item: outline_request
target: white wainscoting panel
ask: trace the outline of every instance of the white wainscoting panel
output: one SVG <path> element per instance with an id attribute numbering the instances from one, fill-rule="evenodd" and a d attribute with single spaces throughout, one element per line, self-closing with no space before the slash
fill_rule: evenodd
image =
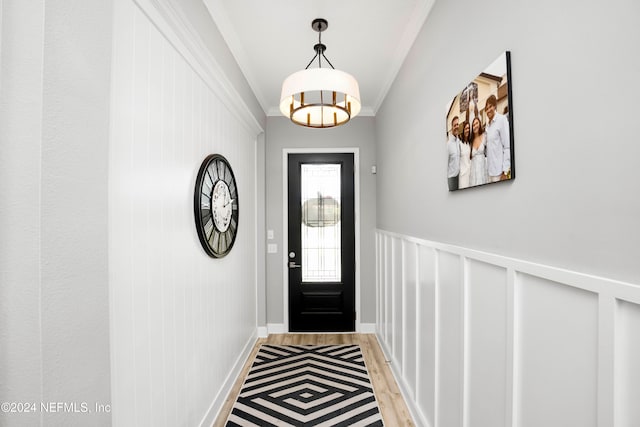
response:
<path id="1" fill-rule="evenodd" d="M 132 0 L 116 0 L 114 4 L 114 35 L 112 77 L 111 137 L 109 151 L 109 271 L 113 426 L 149 425 L 166 426 L 211 424 L 238 369 L 256 337 L 255 182 L 256 135 L 209 84 L 215 76 L 207 75 L 187 59 L 192 56 L 178 45 L 172 27 L 151 10 L 141 10 L 140 5 Z M 211 153 L 223 153 L 233 167 L 239 189 L 240 221 L 234 249 L 224 258 L 215 260 L 204 254 L 194 226 L 193 195 L 197 172 L 203 159 Z"/>
<path id="2" fill-rule="evenodd" d="M 467 258 L 465 269 L 464 311 L 465 315 L 465 382 L 464 386 L 467 421 L 467 425 L 475 427 L 491 426 L 498 427 L 505 427 L 507 372 L 506 374 L 508 309 L 507 294 L 507 272 L 504 268 Z"/>
<path id="3" fill-rule="evenodd" d="M 417 333 L 418 322 L 417 315 L 418 311 L 417 300 L 417 287 L 418 249 L 415 243 L 402 241 L 403 260 L 402 268 L 404 284 L 403 301 L 403 320 L 404 330 L 400 332 L 403 337 L 402 341 L 404 346 L 402 353 L 403 357 L 402 361 L 403 377 L 406 378 L 410 394 L 415 398 L 416 391 L 417 369 Z"/>
<path id="4" fill-rule="evenodd" d="M 417 343 L 416 362 L 417 366 L 416 397 L 417 406 L 429 425 L 434 425 L 434 419 L 436 400 L 436 346 L 437 313 L 436 274 L 436 251 L 431 248 L 415 243 L 418 251 L 418 275 L 417 280 L 418 284 L 417 293 L 417 323 L 416 327 L 417 333 Z"/>
<path id="5" fill-rule="evenodd" d="M 537 277 L 521 273 L 518 277 L 516 292 L 516 319 L 518 342 L 516 369 L 519 373 L 518 393 L 518 420 L 520 425 L 531 425 L 558 426 L 577 425 L 586 427 L 597 426 L 598 329 L 598 294 Z"/>
<path id="6" fill-rule="evenodd" d="M 617 357 L 615 361 L 615 382 L 617 386 L 615 390 L 616 402 L 615 414 L 616 418 L 616 426 L 623 427 L 632 427 L 637 426 L 640 419 L 640 305 L 634 303 L 618 300 L 617 303 L 616 324 L 618 328 L 615 339 L 615 353 Z"/>
<path id="7" fill-rule="evenodd" d="M 461 425 L 462 420 L 463 374 L 464 338 L 463 295 L 463 262 L 461 257 L 457 254 L 441 251 L 437 255 L 436 285 L 437 305 L 436 332 L 438 342 L 435 350 L 438 358 L 437 405 L 435 409 L 436 425 L 451 426 Z"/>
<path id="8" fill-rule="evenodd" d="M 390 290 L 392 294 L 392 302 L 393 300 L 391 322 L 390 327 L 392 331 L 392 362 L 398 366 L 402 367 L 403 353 L 403 314 L 405 302 L 404 297 L 403 264 L 402 240 L 395 238 L 392 241 L 392 262 L 390 268 L 392 280 Z"/>
<path id="9" fill-rule="evenodd" d="M 640 333 L 640 285 L 621 282 L 389 232 L 378 229 L 376 238 L 377 314 L 376 333 L 417 424 L 430 427 L 552 427 L 569 426 L 628 427 L 640 425 Z"/>

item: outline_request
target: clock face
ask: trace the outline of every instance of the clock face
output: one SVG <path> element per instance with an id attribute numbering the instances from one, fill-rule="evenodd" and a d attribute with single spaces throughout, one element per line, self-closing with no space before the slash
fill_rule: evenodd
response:
<path id="1" fill-rule="evenodd" d="M 196 227 L 200 241 L 206 253 L 210 256 L 216 258 L 224 257 L 231 249 L 234 243 L 237 232 L 239 211 L 237 187 L 233 172 L 226 158 L 218 154 L 214 154 L 206 157 L 201 166 L 197 177 L 194 195 L 194 210 Z"/>

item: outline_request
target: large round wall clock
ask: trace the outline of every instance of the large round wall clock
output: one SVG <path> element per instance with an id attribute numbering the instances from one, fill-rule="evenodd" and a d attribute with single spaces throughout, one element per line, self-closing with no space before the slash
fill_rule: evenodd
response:
<path id="1" fill-rule="evenodd" d="M 218 154 L 212 154 L 205 158 L 200 168 L 197 176 L 194 194 L 194 210 L 196 227 L 200 242 L 208 255 L 215 258 L 221 258 L 228 254 L 232 248 L 237 234 L 239 207 L 237 186 L 233 172 L 226 158 Z"/>

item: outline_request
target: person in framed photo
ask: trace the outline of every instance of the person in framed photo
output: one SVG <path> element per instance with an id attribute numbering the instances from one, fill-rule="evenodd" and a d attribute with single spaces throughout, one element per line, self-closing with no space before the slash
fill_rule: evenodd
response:
<path id="1" fill-rule="evenodd" d="M 450 191 L 458 190 L 459 186 L 460 158 L 460 148 L 461 142 L 458 137 L 459 129 L 459 120 L 458 116 L 454 116 L 451 121 L 451 132 L 447 141 L 448 159 L 448 167 L 447 171 L 448 185 Z"/>
<path id="2" fill-rule="evenodd" d="M 485 111 L 488 121 L 485 128 L 486 138 L 487 167 L 488 167 L 489 182 L 495 182 L 510 179 L 511 162 L 510 155 L 510 146 L 509 123 L 505 116 L 496 112 L 497 104 L 496 96 L 492 95 L 487 98 L 485 106 Z"/>
<path id="3" fill-rule="evenodd" d="M 487 183 L 487 172 L 486 151 L 485 134 L 479 118 L 475 117 L 472 122 L 471 150 L 470 173 L 470 186 L 481 185 Z"/>
<path id="4" fill-rule="evenodd" d="M 460 161 L 459 184 L 459 189 L 469 187 L 470 181 L 470 172 L 471 150 L 470 146 L 471 140 L 470 122 L 464 121 L 462 125 L 462 131 L 460 147 Z"/>

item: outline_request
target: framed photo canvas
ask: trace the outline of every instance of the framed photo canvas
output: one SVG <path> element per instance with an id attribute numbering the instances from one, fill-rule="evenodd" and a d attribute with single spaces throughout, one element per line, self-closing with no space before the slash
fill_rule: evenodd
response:
<path id="1" fill-rule="evenodd" d="M 505 51 L 453 97 L 446 110 L 447 177 L 448 187 L 452 191 L 516 179 L 515 177 L 512 97 L 510 51 Z"/>

